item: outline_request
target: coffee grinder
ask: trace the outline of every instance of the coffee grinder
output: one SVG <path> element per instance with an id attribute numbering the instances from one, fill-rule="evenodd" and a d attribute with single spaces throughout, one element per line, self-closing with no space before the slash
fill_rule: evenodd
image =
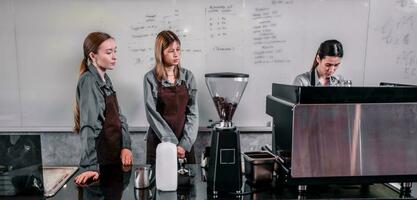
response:
<path id="1" fill-rule="evenodd" d="M 235 73 L 211 73 L 209 74 L 205 74 L 206 83 L 220 119 L 220 121 L 214 125 L 212 132 L 211 145 L 208 166 L 208 176 L 207 180 L 208 186 L 208 190 L 213 192 L 214 196 L 220 193 L 231 193 L 240 194 L 241 192 L 242 181 L 241 160 L 240 141 L 238 129 L 232 124 L 232 118 L 247 84 L 249 78 L 249 74 Z"/>

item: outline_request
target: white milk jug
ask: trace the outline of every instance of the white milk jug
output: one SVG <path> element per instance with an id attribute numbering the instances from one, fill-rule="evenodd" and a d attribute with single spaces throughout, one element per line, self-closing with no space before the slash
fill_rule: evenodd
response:
<path id="1" fill-rule="evenodd" d="M 177 178 L 178 174 L 177 173 L 178 169 L 177 162 L 177 148 L 175 144 L 168 142 L 161 142 L 156 149 L 156 170 L 155 174 L 156 178 L 156 189 L 163 191 L 173 191 L 177 190 L 178 179 Z"/>

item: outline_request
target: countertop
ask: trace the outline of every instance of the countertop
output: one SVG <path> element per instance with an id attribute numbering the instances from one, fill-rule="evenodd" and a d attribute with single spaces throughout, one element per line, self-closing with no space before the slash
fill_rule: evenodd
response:
<path id="1" fill-rule="evenodd" d="M 70 179 L 56 195 L 48 199 L 54 200 L 63 199 L 103 199 L 104 196 L 107 199 L 121 199 L 125 200 L 146 199 L 194 199 L 198 200 L 209 199 L 214 199 L 210 192 L 207 192 L 207 184 L 202 178 L 202 168 L 198 165 L 188 165 L 192 170 L 194 175 L 191 186 L 185 187 L 179 187 L 176 192 L 162 192 L 156 190 L 153 183 L 149 189 L 134 189 L 134 171 L 138 166 L 135 165 L 130 168 L 124 168 L 117 166 L 108 166 L 101 169 L 105 171 L 101 175 L 101 182 L 92 184 L 85 187 L 78 187 L 74 182 L 75 176 Z M 397 199 L 400 197 L 398 193 L 382 184 L 372 184 L 367 188 L 363 188 L 359 185 L 336 185 L 314 186 L 309 186 L 306 195 L 301 198 L 314 199 L 346 199 L 359 198 L 363 199 L 367 198 L 372 199 Z M 296 186 L 276 187 L 271 184 L 266 186 L 252 187 L 246 180 L 242 186 L 244 195 L 239 197 L 233 196 L 219 196 L 218 199 L 296 199 L 300 198 Z"/>

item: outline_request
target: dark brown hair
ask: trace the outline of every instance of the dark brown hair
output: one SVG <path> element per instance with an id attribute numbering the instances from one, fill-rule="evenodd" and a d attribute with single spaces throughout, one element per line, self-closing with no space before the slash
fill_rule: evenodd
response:
<path id="1" fill-rule="evenodd" d="M 91 32 L 85 39 L 83 45 L 83 58 L 80 65 L 79 76 L 80 77 L 82 76 L 81 75 L 87 71 L 88 61 L 90 60 L 91 62 L 89 55 L 91 53 L 97 53 L 100 45 L 105 41 L 109 39 L 114 39 L 109 34 L 101 32 Z M 74 131 L 78 133 L 80 130 L 80 112 L 78 102 L 79 101 L 75 100 L 74 111 Z"/>
<path id="2" fill-rule="evenodd" d="M 313 64 L 311 70 L 313 70 L 317 67 L 318 63 L 316 59 L 317 57 L 318 56 L 320 60 L 324 59 L 326 55 L 327 56 L 334 56 L 342 58 L 344 53 L 343 52 L 343 47 L 341 43 L 339 41 L 335 40 L 327 40 L 323 42 L 320 45 L 314 58 Z"/>

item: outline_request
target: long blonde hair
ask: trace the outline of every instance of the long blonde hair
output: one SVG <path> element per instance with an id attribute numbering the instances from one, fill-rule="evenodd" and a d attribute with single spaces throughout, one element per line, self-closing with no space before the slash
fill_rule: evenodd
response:
<path id="1" fill-rule="evenodd" d="M 168 46 L 174 42 L 176 42 L 180 45 L 181 45 L 180 41 L 177 35 L 173 32 L 169 30 L 164 30 L 159 33 L 156 38 L 155 45 L 155 62 L 156 60 L 155 68 L 155 72 L 157 80 L 160 81 L 164 78 L 166 78 L 164 67 L 165 64 L 163 58 L 163 52 Z M 180 64 L 178 64 L 174 70 L 175 78 L 177 79 L 179 78 L 179 74 Z"/>
<path id="2" fill-rule="evenodd" d="M 98 51 L 99 47 L 102 43 L 108 39 L 114 39 L 109 34 L 101 32 L 91 32 L 85 39 L 83 45 L 83 58 L 80 65 L 79 77 L 81 77 L 81 75 L 87 71 L 89 56 L 91 52 L 96 54 Z M 74 108 L 73 107 L 74 117 L 74 128 L 73 128 L 76 133 L 79 133 L 80 129 L 80 111 L 77 99 L 75 99 Z"/>

